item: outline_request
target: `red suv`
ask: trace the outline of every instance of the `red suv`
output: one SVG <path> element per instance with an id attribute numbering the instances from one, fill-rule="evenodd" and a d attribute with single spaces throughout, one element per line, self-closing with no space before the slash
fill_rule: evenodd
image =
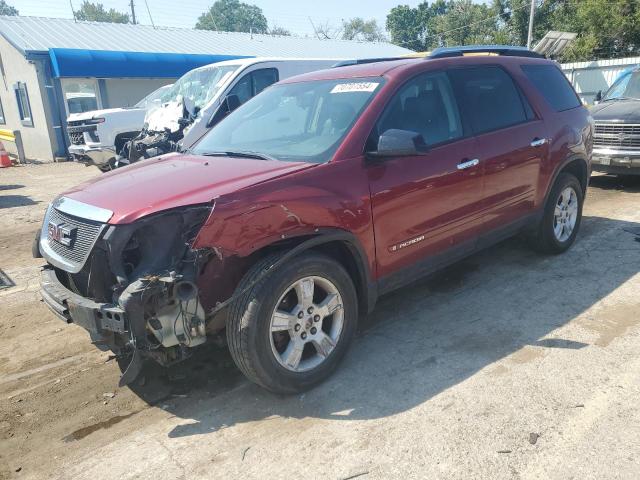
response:
<path id="1" fill-rule="evenodd" d="M 518 232 L 526 232 L 539 251 L 560 254 L 572 245 L 578 232 L 590 168 L 593 122 L 557 65 L 523 49 L 437 49 L 430 58 L 378 61 L 316 72 L 279 82 L 239 108 L 204 137 L 192 152 L 170 154 L 115 171 L 72 189 L 57 198 L 47 210 L 37 249 L 49 264 L 42 271 L 42 297 L 60 317 L 86 328 L 96 346 L 116 352 L 126 368 L 120 384 L 130 383 L 148 357 L 167 366 L 187 358 L 196 346 L 208 341 L 226 341 L 237 366 L 249 379 L 274 392 L 296 392 L 318 383 L 335 369 L 355 334 L 358 317 L 373 310 L 377 297 Z"/>

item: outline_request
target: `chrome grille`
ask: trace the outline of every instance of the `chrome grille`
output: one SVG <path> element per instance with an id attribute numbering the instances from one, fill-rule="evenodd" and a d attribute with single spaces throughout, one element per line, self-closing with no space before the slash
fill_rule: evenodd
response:
<path id="1" fill-rule="evenodd" d="M 84 134 L 80 132 L 75 132 L 73 133 L 69 133 L 70 140 L 73 145 L 85 145 Z"/>
<path id="2" fill-rule="evenodd" d="M 605 123 L 595 122 L 594 147 L 622 147 L 628 149 L 640 149 L 640 124 L 629 124 Z"/>
<path id="3" fill-rule="evenodd" d="M 87 259 L 95 242 L 102 231 L 104 224 L 94 221 L 71 216 L 56 209 L 52 208 L 48 219 L 49 223 L 64 224 L 64 225 L 75 229 L 70 245 L 67 246 L 51 238 L 51 233 L 47 230 L 47 239 L 48 245 L 53 252 L 68 261 L 81 267 Z M 44 228 L 48 228 L 47 224 Z"/>

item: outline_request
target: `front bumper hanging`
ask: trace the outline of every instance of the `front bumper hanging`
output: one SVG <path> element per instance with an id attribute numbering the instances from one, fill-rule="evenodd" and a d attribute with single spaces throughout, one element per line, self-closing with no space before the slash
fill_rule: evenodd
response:
<path id="1" fill-rule="evenodd" d="M 81 296 L 69 290 L 60 282 L 53 268 L 46 267 L 41 271 L 40 290 L 44 303 L 60 318 L 67 323 L 74 323 L 82 327 L 90 333 L 93 339 L 109 336 L 114 333 L 125 335 L 128 331 L 128 324 L 126 312 L 117 305 L 105 303 L 99 303 Z"/>

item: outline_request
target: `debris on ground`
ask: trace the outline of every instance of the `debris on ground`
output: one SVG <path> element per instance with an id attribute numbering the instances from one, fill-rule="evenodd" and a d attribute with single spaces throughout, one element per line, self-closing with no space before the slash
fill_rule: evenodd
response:
<path id="1" fill-rule="evenodd" d="M 529 443 L 533 445 L 535 445 L 536 444 L 538 439 L 541 436 L 537 433 L 533 433 L 533 432 L 529 434 Z"/>

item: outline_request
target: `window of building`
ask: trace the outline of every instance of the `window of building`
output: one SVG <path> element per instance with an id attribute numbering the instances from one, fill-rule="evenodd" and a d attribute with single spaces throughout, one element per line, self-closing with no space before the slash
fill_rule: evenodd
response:
<path id="1" fill-rule="evenodd" d="M 4 125 L 6 122 L 5 118 L 2 103 L 0 99 L 0 124 Z"/>
<path id="2" fill-rule="evenodd" d="M 18 111 L 22 125 L 27 126 L 33 126 L 33 121 L 32 116 L 26 84 L 22 82 L 18 82 L 13 86 L 14 90 L 18 107 Z"/>
<path id="3" fill-rule="evenodd" d="M 552 65 L 523 65 L 522 69 L 528 78 L 556 111 L 562 111 L 578 107 L 581 103 L 578 98 L 565 75 L 556 67 Z"/>
<path id="4" fill-rule="evenodd" d="M 67 115 L 96 110 L 101 107 L 100 97 L 96 79 L 72 78 L 66 78 L 61 81 Z"/>
<path id="5" fill-rule="evenodd" d="M 487 132 L 522 123 L 533 118 L 531 109 L 525 107 L 525 100 L 511 78 L 502 68 L 489 66 L 457 69 L 451 69 L 450 73 L 459 102 L 475 133 Z"/>

